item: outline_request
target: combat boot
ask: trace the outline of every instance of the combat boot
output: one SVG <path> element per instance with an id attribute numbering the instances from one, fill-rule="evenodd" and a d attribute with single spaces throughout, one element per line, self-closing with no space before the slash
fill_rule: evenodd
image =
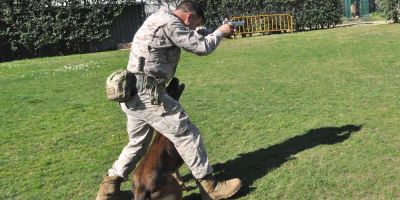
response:
<path id="1" fill-rule="evenodd" d="M 202 200 L 216 200 L 228 198 L 232 196 L 239 190 L 242 185 L 242 183 L 239 178 L 238 180 L 237 178 L 225 181 L 217 182 L 213 176 L 211 175 L 207 175 L 207 176 L 197 181 L 200 189 L 200 193 L 202 198 Z"/>
<path id="2" fill-rule="evenodd" d="M 97 195 L 96 200 L 119 200 L 123 198 L 123 195 L 120 190 L 120 186 L 124 179 L 118 176 L 105 176 L 101 184 Z"/>

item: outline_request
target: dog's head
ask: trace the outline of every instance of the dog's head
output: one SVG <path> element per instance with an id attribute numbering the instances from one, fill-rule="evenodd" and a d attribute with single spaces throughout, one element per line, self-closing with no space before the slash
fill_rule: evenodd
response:
<path id="1" fill-rule="evenodd" d="M 185 87 L 185 85 L 184 84 L 180 84 L 179 79 L 175 77 L 173 77 L 166 89 L 166 90 L 169 95 L 170 96 L 176 100 L 179 100 L 182 94 Z"/>

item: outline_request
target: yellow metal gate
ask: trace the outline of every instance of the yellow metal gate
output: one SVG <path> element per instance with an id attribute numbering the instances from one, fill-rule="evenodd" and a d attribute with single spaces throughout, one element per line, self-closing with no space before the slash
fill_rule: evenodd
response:
<path id="1" fill-rule="evenodd" d="M 236 27 L 236 31 L 235 35 L 240 35 L 245 36 L 248 34 L 259 33 L 284 32 L 293 32 L 293 17 L 289 14 L 270 14 L 266 15 L 244 16 L 240 16 L 231 18 L 232 21 L 244 21 L 244 25 Z"/>

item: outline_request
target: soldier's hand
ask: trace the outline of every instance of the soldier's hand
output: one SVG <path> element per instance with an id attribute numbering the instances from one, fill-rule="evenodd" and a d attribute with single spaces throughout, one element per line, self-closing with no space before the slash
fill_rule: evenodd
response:
<path id="1" fill-rule="evenodd" d="M 228 37 L 233 35 L 234 33 L 234 27 L 232 25 L 228 24 L 223 24 L 225 25 L 221 25 L 217 30 L 221 31 L 224 35 L 224 37 Z"/>

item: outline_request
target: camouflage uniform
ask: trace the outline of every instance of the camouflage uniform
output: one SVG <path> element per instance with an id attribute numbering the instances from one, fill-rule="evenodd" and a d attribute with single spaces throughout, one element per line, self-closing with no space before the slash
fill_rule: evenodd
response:
<path id="1" fill-rule="evenodd" d="M 151 141 L 152 135 L 154 129 L 158 131 L 168 138 L 175 146 L 177 150 L 191 171 L 194 177 L 198 179 L 212 173 L 212 169 L 209 164 L 206 152 L 198 129 L 189 119 L 179 102 L 167 95 L 163 86 L 158 92 L 160 104 L 153 104 L 151 101 L 152 97 L 151 90 L 145 89 L 139 92 L 132 100 L 119 104 L 127 116 L 127 129 L 129 137 L 129 142 L 122 151 L 118 159 L 113 166 L 108 172 L 108 176 L 119 176 L 125 179 L 132 171 L 147 149 Z M 139 57 L 145 58 L 144 71 L 146 75 L 160 80 L 161 85 L 165 84 L 174 76 L 177 65 L 180 58 L 181 48 L 189 52 L 199 55 L 206 55 L 214 51 L 223 37 L 223 33 L 218 30 L 208 35 L 204 36 L 195 31 L 188 29 L 178 17 L 166 9 L 161 9 L 146 20 L 134 37 L 127 69 L 134 73 L 139 73 Z"/>

